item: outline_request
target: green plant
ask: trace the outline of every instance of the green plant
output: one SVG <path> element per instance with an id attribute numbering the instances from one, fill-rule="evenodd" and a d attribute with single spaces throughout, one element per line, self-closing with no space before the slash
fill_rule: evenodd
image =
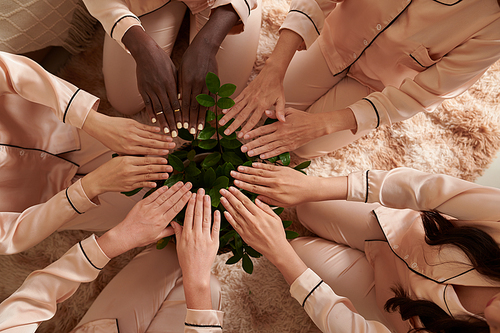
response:
<path id="1" fill-rule="evenodd" d="M 214 97 L 206 94 L 197 95 L 197 101 L 203 106 L 208 107 L 204 129 L 195 137 L 184 129 L 179 129 L 179 137 L 190 142 L 168 156 L 169 163 L 174 169 L 173 173 L 162 185 L 169 187 L 180 181 L 193 183 L 192 191 L 196 192 L 199 188 L 204 188 L 206 193 L 210 195 L 213 208 L 221 211 L 225 210 L 220 201 L 221 196 L 219 191 L 233 185 L 234 179 L 230 174 L 231 170 L 236 170 L 239 165 L 249 166 L 258 158 L 248 156 L 239 149 L 242 145 L 235 133 L 228 136 L 224 134 L 225 129 L 233 122 L 219 127 L 218 122 L 223 115 L 218 113 L 220 109 L 227 109 L 233 106 L 235 102 L 229 97 L 234 93 L 236 86 L 232 84 L 225 84 L 221 86 L 219 78 L 213 73 L 208 73 L 206 77 L 207 88 Z M 251 257 L 258 258 L 261 254 L 245 243 L 221 213 L 220 247 L 221 251 L 228 248 L 234 255 L 227 260 L 226 264 L 234 264 L 242 260 L 243 268 L 250 275 L 254 269 Z M 286 165 L 290 165 L 290 153 L 284 153 L 279 156 L 266 160 L 270 163 Z M 170 236 L 157 242 L 157 248 L 161 249 L 168 244 Z M 288 240 L 299 236 L 295 231 L 285 230 Z M 182 224 L 184 217 L 185 209 L 176 216 L 175 220 Z M 247 191 L 241 191 L 253 201 L 258 195 Z M 299 171 L 309 166 L 310 160 L 295 167 Z M 283 208 L 277 207 L 273 209 L 278 215 L 283 212 Z M 285 229 L 291 225 L 292 221 L 282 221 Z M 131 195 L 137 193 L 139 189 L 124 194 Z M 156 187 L 144 195 L 147 196 L 160 186 Z M 265 123 L 271 123 L 274 119 L 267 119 Z"/>

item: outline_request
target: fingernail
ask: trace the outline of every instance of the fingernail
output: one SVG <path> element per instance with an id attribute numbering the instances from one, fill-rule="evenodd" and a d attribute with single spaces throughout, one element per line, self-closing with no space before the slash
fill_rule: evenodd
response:
<path id="1" fill-rule="evenodd" d="M 152 118 L 151 121 L 153 124 L 157 122 L 156 118 Z"/>
<path id="2" fill-rule="evenodd" d="M 238 133 L 238 138 L 243 138 L 243 135 L 245 135 L 241 132 Z"/>
<path id="3" fill-rule="evenodd" d="M 204 126 L 203 124 L 199 124 L 198 126 L 198 130 L 201 130 L 199 131 L 203 130 Z"/>
<path id="4" fill-rule="evenodd" d="M 195 128 L 191 128 L 190 130 L 190 134 L 194 134 L 193 135 L 196 133 L 196 129 Z"/>
<path id="5" fill-rule="evenodd" d="M 266 115 L 271 116 L 272 115 L 272 111 L 268 110 L 265 111 Z"/>
<path id="6" fill-rule="evenodd" d="M 230 133 L 229 129 L 226 129 L 224 132 L 225 135 L 230 135 Z"/>
<path id="7" fill-rule="evenodd" d="M 183 125 L 184 129 L 188 129 L 189 125 L 189 123 L 188 122 L 184 122 L 184 127 Z"/>
<path id="8" fill-rule="evenodd" d="M 220 192 L 220 194 L 225 195 L 223 194 L 227 194 L 227 190 L 225 189 L 221 189 Z"/>
<path id="9" fill-rule="evenodd" d="M 164 133 L 167 134 L 171 131 L 166 127 L 164 129 Z"/>
<path id="10" fill-rule="evenodd" d="M 189 182 L 185 184 L 186 188 L 191 189 L 192 185 L 193 184 Z"/>
<path id="11" fill-rule="evenodd" d="M 181 99 L 181 94 L 179 93 L 178 92 L 177 99 Z"/>
<path id="12" fill-rule="evenodd" d="M 177 137 L 177 131 L 172 131 L 172 135 L 171 133 L 172 137 L 173 138 Z"/>
<path id="13" fill-rule="evenodd" d="M 252 150 L 251 149 L 248 153 L 249 156 L 253 156 L 254 155 L 254 151 Z"/>
<path id="14" fill-rule="evenodd" d="M 177 123 L 177 128 L 180 129 L 182 128 L 182 123 L 180 122 Z"/>
<path id="15" fill-rule="evenodd" d="M 169 150 L 162 150 L 161 153 L 163 155 L 167 155 L 169 152 Z"/>
<path id="16" fill-rule="evenodd" d="M 241 149 L 241 150 L 243 153 L 247 152 L 248 148 L 246 146 L 242 146 Z"/>
<path id="17" fill-rule="evenodd" d="M 250 137 L 249 133 L 248 135 L 247 133 L 244 137 L 244 139 L 249 139 Z"/>
<path id="18" fill-rule="evenodd" d="M 238 169 L 238 171 L 243 172 L 245 172 L 245 167 L 241 166 L 239 166 Z"/>
<path id="19" fill-rule="evenodd" d="M 230 172 L 230 175 L 234 177 L 237 173 L 233 170 Z"/>
<path id="20" fill-rule="evenodd" d="M 223 108 L 222 113 L 226 114 L 229 110 L 230 109 L 224 109 Z"/>
<path id="21" fill-rule="evenodd" d="M 225 125 L 226 121 L 223 119 L 222 118 L 219 122 L 220 125 Z"/>

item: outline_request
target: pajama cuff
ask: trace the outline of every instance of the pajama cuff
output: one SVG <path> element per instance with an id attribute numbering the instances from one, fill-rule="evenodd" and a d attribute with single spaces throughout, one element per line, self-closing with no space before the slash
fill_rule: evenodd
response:
<path id="1" fill-rule="evenodd" d="M 294 297 L 303 307 L 307 300 L 311 295 L 320 285 L 324 283 L 320 277 L 313 271 L 309 268 L 301 274 L 290 286 L 290 292 L 293 298 Z"/>
<path id="2" fill-rule="evenodd" d="M 110 260 L 110 259 L 103 251 L 98 244 L 96 236 L 94 234 L 79 243 L 80 248 L 82 251 L 85 257 L 92 267 L 100 271 Z"/>
<path id="3" fill-rule="evenodd" d="M 116 319 L 98 319 L 84 324 L 72 330 L 70 333 L 119 333 L 118 324 Z"/>
<path id="4" fill-rule="evenodd" d="M 77 89 L 71 97 L 66 107 L 63 117 L 63 122 L 71 125 L 80 129 L 82 128 L 85 122 L 87 117 L 91 110 L 97 111 L 99 103 L 99 98 L 83 90 Z"/>
<path id="5" fill-rule="evenodd" d="M 355 131 L 351 131 L 355 134 L 359 131 L 369 130 L 377 128 L 380 126 L 380 119 L 379 108 L 377 107 L 375 102 L 367 98 L 364 98 L 347 107 L 353 111 L 353 113 L 357 123 L 357 127 Z"/>
<path id="6" fill-rule="evenodd" d="M 366 170 L 352 173 L 348 175 L 348 186 L 347 201 L 368 202 L 370 186 L 369 185 L 369 177 L 370 171 Z"/>
<path id="7" fill-rule="evenodd" d="M 134 26 L 140 26 L 144 30 L 141 23 L 140 19 L 136 16 L 132 14 L 127 14 L 118 19 L 115 23 L 111 29 L 110 33 L 110 37 L 117 41 L 120 46 L 126 51 L 130 53 L 122 42 L 122 38 L 129 29 Z"/>
<path id="8" fill-rule="evenodd" d="M 215 310 L 201 310 L 187 309 L 185 324 L 186 330 L 191 329 L 196 330 L 194 329 L 205 328 L 215 330 L 219 329 L 222 330 L 223 318 L 223 312 Z"/>
<path id="9" fill-rule="evenodd" d="M 97 203 L 94 203 L 86 194 L 83 188 L 82 183 L 80 179 L 66 189 L 66 198 L 73 209 L 76 213 L 80 214 L 84 213 L 90 209 L 96 207 L 100 204 L 97 196 L 95 199 Z"/>

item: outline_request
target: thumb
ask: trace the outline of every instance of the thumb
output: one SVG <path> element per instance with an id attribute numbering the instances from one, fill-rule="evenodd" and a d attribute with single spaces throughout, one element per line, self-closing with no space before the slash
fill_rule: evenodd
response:
<path id="1" fill-rule="evenodd" d="M 272 119 L 276 119 L 276 112 L 273 110 L 266 110 L 265 112 L 267 117 Z"/>
<path id="2" fill-rule="evenodd" d="M 284 122 L 286 121 L 285 116 L 285 102 L 283 98 L 279 98 L 277 101 L 276 106 L 276 117 L 280 122 Z"/>
<path id="3" fill-rule="evenodd" d="M 171 227 L 167 227 L 163 232 L 165 232 L 170 229 L 171 233 L 170 235 L 174 234 L 175 232 L 176 237 L 180 237 L 182 233 L 183 228 L 177 222 L 173 221 L 171 223 Z"/>

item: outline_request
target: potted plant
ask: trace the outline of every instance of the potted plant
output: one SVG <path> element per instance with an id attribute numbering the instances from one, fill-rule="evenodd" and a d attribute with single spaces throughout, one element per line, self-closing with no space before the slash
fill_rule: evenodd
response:
<path id="1" fill-rule="evenodd" d="M 225 210 L 220 201 L 221 196 L 219 191 L 233 185 L 234 179 L 230 174 L 231 170 L 236 170 L 239 165 L 250 166 L 258 158 L 249 156 L 239 150 L 242 145 L 235 133 L 228 136 L 223 133 L 231 123 L 219 127 L 218 122 L 223 115 L 218 110 L 227 109 L 233 106 L 235 102 L 229 97 L 234 93 L 236 86 L 232 84 L 220 85 L 220 81 L 216 74 L 209 72 L 206 77 L 206 85 L 212 96 L 205 94 L 198 95 L 197 100 L 201 105 L 208 108 L 204 129 L 195 137 L 184 129 L 179 129 L 179 137 L 189 142 L 168 155 L 168 160 L 174 171 L 167 180 L 155 188 L 151 189 L 145 196 L 151 193 L 161 186 L 171 186 L 180 181 L 193 183 L 191 192 L 195 192 L 202 187 L 211 198 L 212 207 L 221 211 Z M 233 256 L 227 260 L 226 264 L 235 264 L 241 260 L 244 271 L 251 274 L 253 270 L 253 264 L 251 258 L 259 258 L 261 254 L 246 244 L 221 213 L 222 218 L 220 233 L 220 252 L 232 251 Z M 278 156 L 267 160 L 268 163 L 280 164 L 286 166 L 290 165 L 290 153 L 284 153 Z M 157 244 L 158 249 L 165 247 L 172 236 L 160 240 Z M 286 237 L 290 239 L 297 237 L 298 233 L 286 229 Z M 306 161 L 294 168 L 300 171 L 310 165 L 310 161 Z M 182 225 L 185 209 L 176 216 L 175 220 Z M 241 191 L 253 201 L 258 196 L 245 190 Z M 277 207 L 273 209 L 278 215 L 283 212 L 283 208 Z M 291 225 L 292 221 L 282 221 L 285 229 Z M 141 189 L 137 189 L 123 194 L 133 195 Z M 274 119 L 267 119 L 265 123 L 272 123 Z"/>

